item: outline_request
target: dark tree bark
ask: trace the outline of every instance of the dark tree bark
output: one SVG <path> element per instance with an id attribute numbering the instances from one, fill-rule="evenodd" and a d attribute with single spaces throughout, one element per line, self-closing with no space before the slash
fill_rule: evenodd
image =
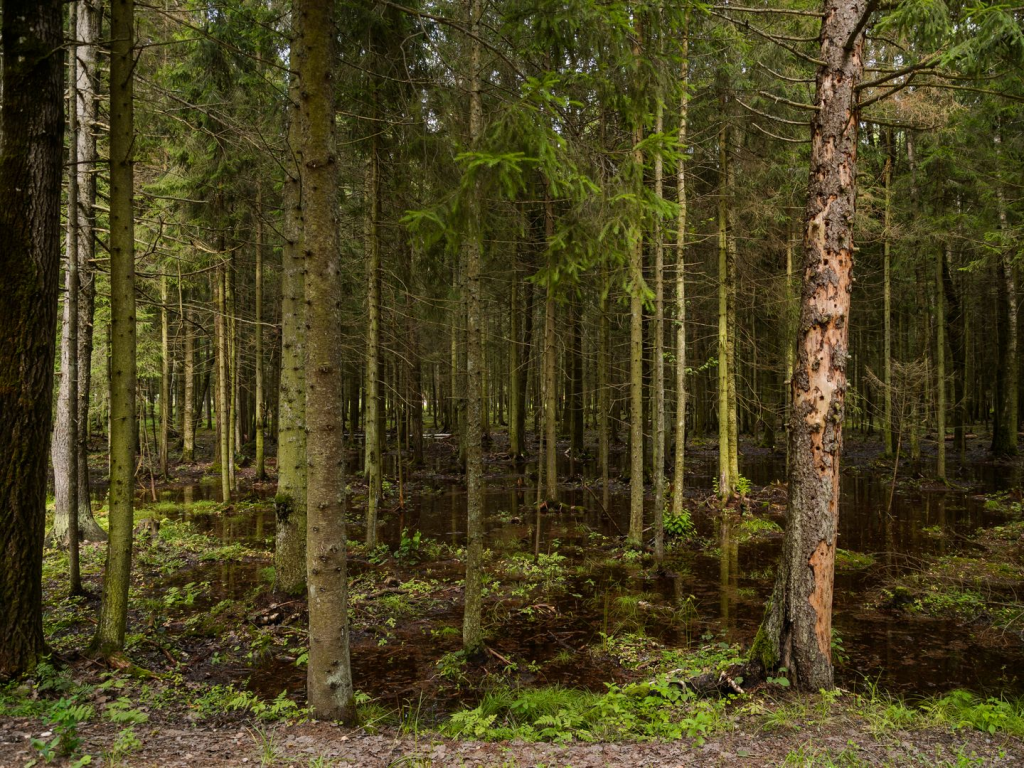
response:
<path id="1" fill-rule="evenodd" d="M 816 82 L 816 108 L 811 127 L 811 152 L 808 202 L 805 216 L 803 284 L 796 364 L 793 377 L 787 524 L 781 561 L 771 602 L 751 654 L 768 668 L 787 667 L 797 688 L 813 691 L 832 688 L 831 630 L 835 551 L 838 522 L 839 469 L 845 397 L 856 180 L 857 140 L 856 87 L 863 73 L 861 17 L 865 10 L 865 0 L 825 0 L 820 38 L 820 61 Z"/>
<path id="2" fill-rule="evenodd" d="M 356 722 L 356 712 L 350 662 L 347 583 L 343 417 L 341 408 L 343 339 L 340 333 L 340 303 L 345 294 L 338 243 L 337 196 L 337 160 L 333 73 L 336 68 L 336 2 L 319 0 L 297 0 L 293 5 L 295 65 L 301 85 L 298 115 L 303 148 L 300 170 L 304 204 L 303 240 L 309 279 L 305 281 L 307 341 L 306 378 L 307 485 L 306 491 L 309 627 L 308 702 L 318 718 Z"/>
<path id="3" fill-rule="evenodd" d="M 48 447 L 51 423 L 60 251 L 60 222 L 63 116 L 62 2 L 55 0 L 4 0 L 2 20 L 2 104 L 0 108 L 0 248 L 0 272 L 3 276 L 4 296 L 0 303 L 0 563 L 0 681 L 30 671 L 45 651 L 42 628 L 42 563 Z"/>

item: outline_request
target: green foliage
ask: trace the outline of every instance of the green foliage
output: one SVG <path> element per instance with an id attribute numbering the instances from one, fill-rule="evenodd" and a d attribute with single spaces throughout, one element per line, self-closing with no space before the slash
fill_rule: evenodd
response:
<path id="1" fill-rule="evenodd" d="M 1019 737 L 1024 736 L 1024 702 L 1017 700 L 1013 701 L 996 698 L 983 699 L 967 691 L 956 690 L 930 703 L 926 703 L 922 707 L 935 722 L 951 725 L 954 729 L 971 728 L 992 734 L 1001 733 Z"/>
<path id="2" fill-rule="evenodd" d="M 476 708 L 457 713 L 442 725 L 442 732 L 449 736 L 493 740 L 517 739 L 563 743 L 571 741 L 598 741 L 690 738 L 699 744 L 723 725 L 724 701 L 699 700 L 669 677 L 660 677 L 648 683 L 624 688 L 610 684 L 606 692 L 601 694 L 555 686 L 528 690 L 498 689 L 488 692 Z"/>
<path id="3" fill-rule="evenodd" d="M 43 762 L 50 763 L 60 758 L 71 757 L 76 753 L 81 743 L 81 739 L 78 735 L 78 726 L 92 717 L 94 709 L 91 705 L 77 703 L 70 699 L 62 698 L 53 704 L 44 715 L 44 720 L 53 736 L 32 738 L 31 745 Z M 72 763 L 76 765 L 85 765 L 91 762 L 91 758 L 85 756 Z M 35 765 L 39 760 L 31 760 L 28 765 Z"/>
<path id="4" fill-rule="evenodd" d="M 408 528 L 403 528 L 399 546 L 394 555 L 399 561 L 412 564 L 419 561 L 421 557 L 420 545 L 421 539 L 421 532 L 417 530 L 410 538 Z"/>
<path id="5" fill-rule="evenodd" d="M 664 526 L 666 534 L 679 538 L 684 538 L 690 536 L 694 533 L 695 527 L 689 511 L 684 509 L 679 514 L 669 513 L 664 516 Z"/>

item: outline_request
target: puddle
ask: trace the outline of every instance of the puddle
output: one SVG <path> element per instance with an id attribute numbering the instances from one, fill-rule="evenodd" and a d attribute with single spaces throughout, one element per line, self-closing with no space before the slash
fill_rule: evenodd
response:
<path id="1" fill-rule="evenodd" d="M 548 607 L 510 605 L 492 629 L 491 645 L 499 654 L 536 663 L 517 672 L 522 684 L 553 683 L 601 690 L 614 678 L 599 655 L 579 651 L 600 644 L 602 634 L 621 634 L 639 629 L 671 648 L 684 648 L 708 638 L 749 644 L 761 620 L 782 536 L 743 540 L 736 519 L 722 521 L 698 510 L 694 520 L 707 545 L 699 551 L 675 552 L 666 564 L 667 575 L 654 578 L 637 566 L 612 558 L 608 548 L 594 547 L 594 534 L 617 538 L 628 527 L 628 493 L 619 483 L 607 496 L 607 513 L 592 462 L 573 462 L 576 481 L 559 493 L 569 511 L 544 513 L 541 524 L 541 550 L 565 554 L 568 577 L 565 589 L 540 597 Z M 897 486 L 890 515 L 886 514 L 890 490 L 885 471 L 849 465 L 842 474 L 839 547 L 874 556 L 875 563 L 862 571 L 837 573 L 834 622 L 848 660 L 837 668 L 838 684 L 854 688 L 869 680 L 887 691 L 915 695 L 963 687 L 984 693 L 1024 694 L 1024 645 L 1008 634 L 1003 646 L 979 638 L 982 628 L 867 609 L 864 602 L 887 570 L 911 569 L 919 555 L 951 553 L 975 530 L 1002 523 L 1006 517 L 986 509 L 981 494 L 1017 486 L 1019 468 L 980 463 L 967 466 L 959 482 L 972 483 L 971 489 L 920 489 L 902 481 Z M 459 647 L 460 637 L 431 634 L 431 629 L 461 626 L 461 606 L 452 604 L 399 627 L 384 646 L 369 632 L 353 634 L 353 669 L 359 689 L 393 703 L 421 701 L 427 709 L 446 708 L 436 697 L 437 658 Z M 458 546 L 465 540 L 466 494 L 456 480 L 420 475 L 407 492 L 403 510 L 394 499 L 385 500 L 379 539 L 395 547 L 404 528 Z M 487 547 L 503 553 L 532 550 L 535 491 L 528 466 L 516 468 L 510 462 L 507 469 L 488 476 L 484 507 Z M 224 541 L 272 541 L 274 523 L 273 509 L 246 507 L 227 515 L 188 510 L 195 502 L 218 499 L 217 485 L 178 488 L 160 500 L 182 504 L 182 516 Z M 268 660 L 253 668 L 250 685 L 261 693 L 302 692 L 305 673 L 286 660 Z M 258 581 L 258 568 L 220 562 L 188 578 L 192 581 L 210 581 L 217 595 L 236 596 Z M 741 457 L 741 473 L 759 487 L 785 478 L 785 457 L 764 454 Z M 713 455 L 697 453 L 691 460 L 687 487 L 705 495 L 711 487 L 715 463 Z M 353 502 L 349 519 L 357 519 L 362 510 Z M 358 526 L 351 526 L 349 538 L 362 537 Z"/>

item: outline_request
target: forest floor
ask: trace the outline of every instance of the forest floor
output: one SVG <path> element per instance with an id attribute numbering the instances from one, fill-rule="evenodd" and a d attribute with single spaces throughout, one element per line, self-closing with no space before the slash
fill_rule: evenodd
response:
<path id="1" fill-rule="evenodd" d="M 463 496 L 453 447 L 438 440 L 422 472 L 391 472 L 378 548 L 349 541 L 354 676 L 363 727 L 354 730 L 309 721 L 304 705 L 305 601 L 273 594 L 273 482 L 256 483 L 251 469 L 241 469 L 235 500 L 223 504 L 210 461 L 175 468 L 170 482 L 140 486 L 127 648 L 131 669 L 107 669 L 81 655 L 94 629 L 105 547 L 93 542 L 81 550 L 86 597 L 66 596 L 67 554 L 48 547 L 44 565 L 45 632 L 55 656 L 31 681 L 0 688 L 0 768 L 47 761 L 120 765 L 551 765 L 927 765 L 1024 764 L 1024 648 L 1022 618 L 1024 526 L 1017 465 L 992 465 L 975 445 L 971 462 L 950 487 L 929 483 L 920 465 L 907 463 L 897 478 L 892 515 L 876 515 L 893 472 L 872 443 L 851 443 L 844 458 L 853 495 L 864 493 L 865 518 L 849 520 L 837 565 L 837 659 L 842 692 L 808 697 L 791 694 L 784 678 L 737 683 L 742 695 L 699 697 L 681 684 L 697 675 L 727 673 L 743 657 L 769 591 L 785 501 L 779 455 L 745 446 L 751 491 L 723 513 L 711 499 L 707 456 L 695 445 L 686 519 L 675 521 L 664 568 L 622 545 L 625 480 L 614 478 L 610 498 L 600 499 L 582 461 L 565 466 L 562 499 L 542 511 L 540 552 L 533 552 L 536 509 L 530 467 L 515 467 L 497 450 L 488 456 L 487 653 L 468 659 L 460 652 Z M 364 487 L 350 485 L 350 538 L 360 539 Z"/>

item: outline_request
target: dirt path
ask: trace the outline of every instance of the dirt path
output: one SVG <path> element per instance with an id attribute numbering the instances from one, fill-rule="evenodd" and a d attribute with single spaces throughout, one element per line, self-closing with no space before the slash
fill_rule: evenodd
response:
<path id="1" fill-rule="evenodd" d="M 136 729 L 143 746 L 115 763 L 104 758 L 120 728 L 106 723 L 81 725 L 82 753 L 94 755 L 92 765 L 158 766 L 166 768 L 237 766 L 364 766 L 368 768 L 391 766 L 452 766 L 480 767 L 571 766 L 575 768 L 671 766 L 796 765 L 874 766 L 878 765 L 955 766 L 1024 764 L 1024 740 L 986 735 L 976 731 L 935 729 L 895 731 L 873 736 L 861 720 L 839 717 L 827 726 L 768 733 L 755 727 L 757 723 L 737 724 L 737 729 L 698 745 L 688 740 L 678 742 L 537 744 L 455 741 L 430 735 L 416 738 L 391 732 L 371 734 L 321 723 L 286 726 L 233 725 L 220 728 L 151 723 Z M 40 736 L 39 724 L 29 719 L 0 719 L 0 768 L 19 768 L 36 755 L 28 743 L 31 736 Z"/>

